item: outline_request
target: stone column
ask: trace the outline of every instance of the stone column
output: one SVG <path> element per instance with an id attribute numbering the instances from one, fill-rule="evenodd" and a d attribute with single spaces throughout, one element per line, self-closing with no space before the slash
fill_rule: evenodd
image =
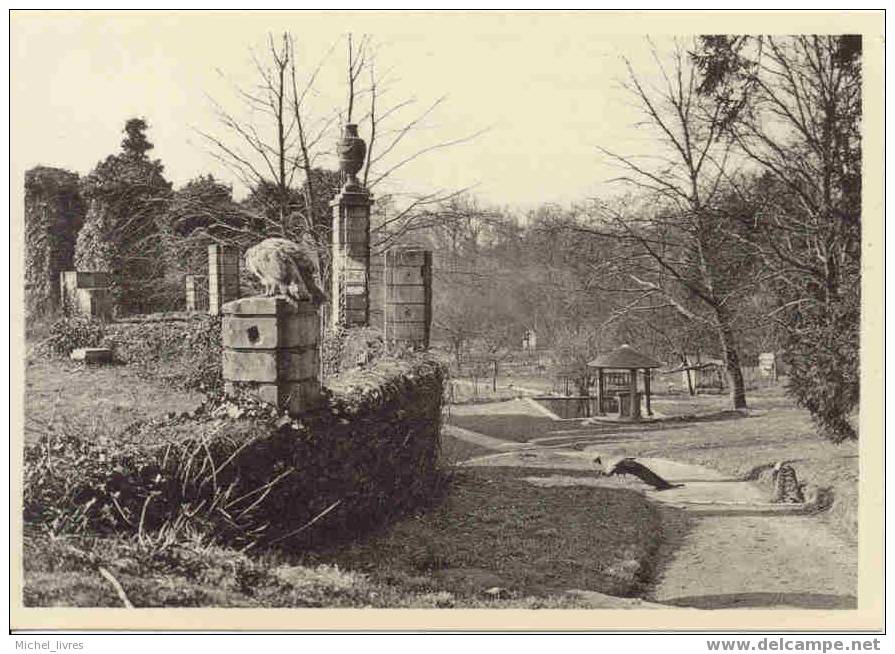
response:
<path id="1" fill-rule="evenodd" d="M 248 297 L 225 304 L 222 308 L 222 371 L 225 393 L 229 394 L 244 391 L 263 401 L 288 411 L 290 415 L 297 415 L 316 405 L 320 398 L 319 335 L 320 328 L 318 308 L 310 302 L 299 303 L 297 307 L 290 304 L 282 297 Z"/>
<path id="2" fill-rule="evenodd" d="M 338 324 L 348 327 L 369 325 L 370 231 L 370 214 L 372 197 L 365 190 L 350 190 L 343 188 L 342 192 L 330 203 L 333 208 L 332 250 L 333 256 L 332 267 L 331 318 L 330 323 L 333 327 Z"/>
<path id="3" fill-rule="evenodd" d="M 198 291 L 196 281 L 196 277 L 193 275 L 185 275 L 185 290 L 186 310 L 189 312 L 195 312 L 199 306 Z"/>
<path id="4" fill-rule="evenodd" d="M 220 315 L 223 304 L 239 298 L 239 253 L 237 248 L 213 244 L 208 246 L 208 257 L 209 261 L 208 276 L 209 311 L 210 315 Z"/>

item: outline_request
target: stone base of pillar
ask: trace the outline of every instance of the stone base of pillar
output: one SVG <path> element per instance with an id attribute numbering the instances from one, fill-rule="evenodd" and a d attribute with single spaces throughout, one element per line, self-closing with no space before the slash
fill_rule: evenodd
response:
<path id="1" fill-rule="evenodd" d="M 319 402 L 321 395 L 319 352 L 320 322 L 317 307 L 309 302 L 300 303 L 296 306 L 289 304 L 284 297 L 245 297 L 222 306 L 222 369 L 225 393 L 232 394 L 244 392 L 286 411 L 291 415 L 297 415 L 314 407 Z"/>

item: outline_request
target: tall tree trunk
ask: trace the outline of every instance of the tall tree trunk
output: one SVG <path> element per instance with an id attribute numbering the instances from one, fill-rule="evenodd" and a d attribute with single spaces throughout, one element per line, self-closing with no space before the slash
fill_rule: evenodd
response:
<path id="1" fill-rule="evenodd" d="M 718 331 L 726 367 L 728 379 L 730 383 L 730 391 L 734 409 L 747 408 L 744 380 L 740 364 L 735 336 L 729 322 L 725 317 L 719 316 L 719 322 Z"/>

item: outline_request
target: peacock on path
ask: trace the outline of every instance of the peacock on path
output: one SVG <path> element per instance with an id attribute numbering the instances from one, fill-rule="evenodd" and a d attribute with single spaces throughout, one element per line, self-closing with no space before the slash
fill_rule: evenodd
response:
<path id="1" fill-rule="evenodd" d="M 666 490 L 683 486 L 683 484 L 672 484 L 664 479 L 644 465 L 629 457 L 620 457 L 604 461 L 599 456 L 592 460 L 601 467 L 600 474 L 607 476 L 625 475 L 630 474 L 640 479 L 644 482 L 652 486 L 657 490 Z"/>
<path id="2" fill-rule="evenodd" d="M 264 287 L 266 296 L 282 295 L 292 304 L 309 300 L 319 306 L 327 301 L 327 294 L 322 290 L 319 280 L 319 265 L 316 249 L 306 234 L 300 243 L 281 238 L 269 238 L 246 250 L 245 263 L 247 270 L 257 276 Z"/>

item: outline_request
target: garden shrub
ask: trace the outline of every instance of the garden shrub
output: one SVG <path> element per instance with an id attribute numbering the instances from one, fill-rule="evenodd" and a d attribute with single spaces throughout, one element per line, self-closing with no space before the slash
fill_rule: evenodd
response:
<path id="1" fill-rule="evenodd" d="M 800 325 L 801 330 L 788 335 L 784 358 L 789 368 L 788 392 L 800 406 L 808 410 L 821 435 L 834 442 L 858 439 L 854 416 L 860 402 L 860 306 L 855 298 L 852 302 L 830 307 L 824 316 L 804 314 Z"/>
<path id="2" fill-rule="evenodd" d="M 59 283 L 59 272 L 72 269 L 76 236 L 83 222 L 86 208 L 79 192 L 79 176 L 75 173 L 56 168 L 38 166 L 25 172 L 25 249 L 24 253 L 25 299 L 26 314 L 29 322 L 43 318 L 53 311 L 59 309 L 60 300 Z"/>
<path id="3" fill-rule="evenodd" d="M 108 325 L 105 344 L 114 348 L 116 358 L 125 363 L 140 367 L 145 374 L 182 388 L 203 390 L 210 392 L 219 390 L 222 386 L 221 369 L 221 317 L 197 314 L 187 319 L 174 319 L 166 314 L 161 314 L 156 318 L 143 317 L 132 321 L 121 321 Z"/>
<path id="4" fill-rule="evenodd" d="M 57 532 L 115 532 L 202 531 L 216 542 L 242 547 L 279 545 L 309 547 L 356 535 L 438 498 L 443 479 L 438 463 L 444 368 L 434 361 L 418 358 L 404 361 L 388 360 L 335 378 L 320 407 L 295 419 L 252 399 L 215 396 L 192 415 L 136 424 L 110 442 L 80 439 L 76 435 L 48 432 L 25 452 L 24 521 Z M 140 445 L 152 437 L 153 446 Z"/>
<path id="5" fill-rule="evenodd" d="M 38 350 L 51 355 L 68 356 L 73 349 L 88 347 L 98 347 L 102 345 L 104 340 L 106 327 L 105 323 L 84 316 L 72 315 L 59 318 L 51 324 L 48 330 L 48 335 L 39 345 Z"/>
<path id="6" fill-rule="evenodd" d="M 385 356 L 387 350 L 381 330 L 370 327 L 362 327 L 346 328 L 340 325 L 325 333 L 321 341 L 321 356 L 325 376 L 332 376 L 354 368 L 368 366 Z"/>

